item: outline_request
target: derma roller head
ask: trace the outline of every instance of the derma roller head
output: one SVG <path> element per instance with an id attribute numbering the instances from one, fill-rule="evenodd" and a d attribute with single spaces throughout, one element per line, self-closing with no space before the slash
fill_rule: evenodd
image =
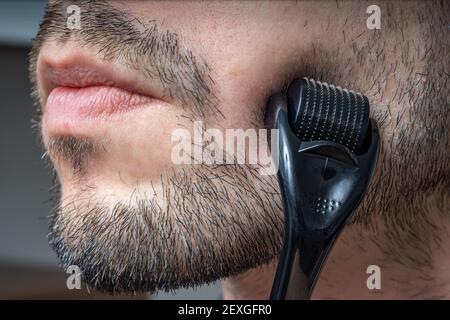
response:
<path id="1" fill-rule="evenodd" d="M 355 152 L 361 148 L 369 123 L 369 103 L 367 98 L 361 94 L 354 91 L 311 79 L 303 78 L 294 81 L 290 86 L 287 93 L 288 105 L 289 122 L 294 133 L 301 141 L 312 141 L 319 140 L 332 141 L 340 144 Z"/>
<path id="2" fill-rule="evenodd" d="M 274 299 L 309 297 L 324 261 L 337 236 L 356 210 L 367 189 L 374 172 L 379 150 L 379 137 L 376 122 L 369 118 L 369 103 L 366 97 L 354 91 L 311 79 L 303 78 L 292 82 L 286 95 L 277 94 L 269 100 L 266 118 L 267 125 L 279 130 L 278 149 L 279 165 L 278 178 L 284 203 L 285 219 L 285 234 L 284 243 L 271 296 Z M 299 279 L 303 279 L 304 290 L 292 289 L 291 283 L 294 277 L 299 285 Z M 293 267 L 299 261 L 298 268 Z"/>

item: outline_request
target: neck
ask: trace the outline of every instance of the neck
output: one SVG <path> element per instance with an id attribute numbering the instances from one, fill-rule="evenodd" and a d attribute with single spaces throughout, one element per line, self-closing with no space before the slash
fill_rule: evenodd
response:
<path id="1" fill-rule="evenodd" d="M 349 226 L 344 232 L 336 244 L 321 275 L 313 295 L 314 299 L 422 299 L 450 297 L 450 275 L 448 271 L 450 267 L 450 258 L 443 248 L 447 248 L 450 243 L 449 239 L 441 243 L 441 247 L 435 246 L 430 242 L 425 243 L 426 239 L 409 239 L 413 242 L 420 241 L 422 248 L 428 247 L 429 252 L 410 251 L 409 253 L 403 252 L 409 245 L 393 247 L 391 243 L 386 243 L 373 233 L 363 232 L 356 226 Z M 368 288 L 368 282 L 374 284 L 371 280 L 377 272 L 373 270 L 371 266 L 379 267 L 379 287 L 375 286 Z M 400 241 L 409 241 L 404 238 Z"/>
<path id="2" fill-rule="evenodd" d="M 223 298 L 226 300 L 265 300 L 269 298 L 277 264 L 275 260 L 270 263 L 257 267 L 237 276 L 228 278 L 222 281 Z"/>
<path id="3" fill-rule="evenodd" d="M 370 228 L 355 224 L 347 226 L 337 241 L 321 274 L 313 295 L 312 299 L 450 299 L 450 249 L 450 216 L 436 211 L 428 217 L 433 217 L 429 223 L 434 226 L 439 226 L 435 234 L 407 231 L 414 221 L 404 226 L 404 234 L 389 234 L 393 230 L 380 223 L 372 223 Z M 273 281 L 277 263 L 273 261 L 272 263 L 248 271 L 238 276 L 223 280 L 223 293 L 224 299 L 268 299 Z M 368 278 L 374 274 L 368 268 L 373 265 L 378 266 L 380 271 L 380 288 L 367 289 Z M 448 205 L 443 207 L 448 209 Z"/>

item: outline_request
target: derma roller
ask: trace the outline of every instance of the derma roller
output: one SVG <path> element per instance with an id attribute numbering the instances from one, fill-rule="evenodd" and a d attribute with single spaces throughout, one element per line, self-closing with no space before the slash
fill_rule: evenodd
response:
<path id="1" fill-rule="evenodd" d="M 326 258 L 337 237 L 358 206 L 366 191 L 374 173 L 379 151 L 379 134 L 376 122 L 369 118 L 369 103 L 367 98 L 359 93 L 329 84 L 304 78 L 292 81 L 286 96 L 278 93 L 269 99 L 266 117 L 267 125 L 278 130 L 278 152 L 279 161 L 278 179 L 282 195 L 285 215 L 285 229 L 283 246 L 271 294 L 271 299 L 309 299 Z"/>

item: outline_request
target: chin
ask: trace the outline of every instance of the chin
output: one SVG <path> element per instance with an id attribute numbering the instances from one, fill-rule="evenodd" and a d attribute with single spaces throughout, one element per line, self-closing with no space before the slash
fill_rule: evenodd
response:
<path id="1" fill-rule="evenodd" d="M 129 171 L 108 167 L 95 152 L 96 148 L 85 147 L 86 152 L 82 158 L 84 169 L 75 174 L 73 170 L 73 163 L 66 158 L 74 153 L 68 152 L 53 162 L 61 164 L 57 170 L 60 184 L 60 195 L 49 221 L 49 241 L 65 269 L 74 264 L 80 268 L 83 280 L 93 289 L 115 293 L 128 293 L 164 291 L 185 287 L 193 287 L 238 274 L 272 260 L 280 252 L 283 222 L 280 197 L 276 191 L 277 183 L 275 176 L 260 176 L 256 168 L 241 165 L 217 166 L 174 166 L 160 172 L 159 178 L 133 176 Z"/>

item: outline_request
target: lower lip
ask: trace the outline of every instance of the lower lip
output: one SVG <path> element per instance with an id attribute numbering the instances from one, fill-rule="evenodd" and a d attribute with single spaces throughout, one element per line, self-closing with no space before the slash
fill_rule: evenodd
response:
<path id="1" fill-rule="evenodd" d="M 65 129 L 76 126 L 83 122 L 89 122 L 93 120 L 99 120 L 103 118 L 110 118 L 110 116 L 126 112 L 133 109 L 147 105 L 156 99 L 149 97 L 133 93 L 116 87 L 104 86 L 93 86 L 91 87 L 76 88 L 70 87 L 57 87 L 52 90 L 47 99 L 44 111 L 44 119 L 47 124 L 54 129 Z"/>

